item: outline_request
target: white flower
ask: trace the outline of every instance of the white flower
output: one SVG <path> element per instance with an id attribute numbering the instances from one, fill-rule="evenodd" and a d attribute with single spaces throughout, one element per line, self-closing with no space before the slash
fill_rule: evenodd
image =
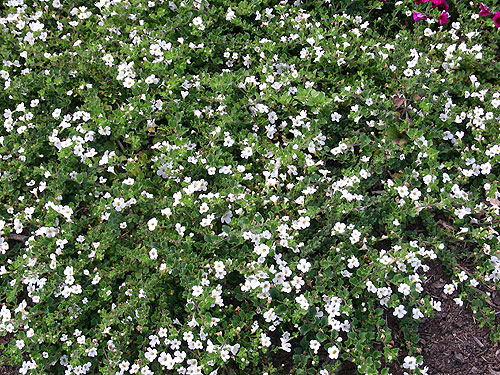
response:
<path id="1" fill-rule="evenodd" d="M 261 333 L 261 344 L 266 347 L 269 347 L 271 345 L 271 341 L 269 337 L 264 333 Z"/>
<path id="2" fill-rule="evenodd" d="M 231 210 L 228 210 L 221 218 L 221 222 L 224 223 L 229 224 L 231 222 L 232 218 L 233 215 Z"/>
<path id="3" fill-rule="evenodd" d="M 132 78 L 128 77 L 126 77 L 123 82 L 124 87 L 129 88 L 131 88 L 135 83 L 135 82 Z"/>
<path id="4" fill-rule="evenodd" d="M 112 66 L 114 61 L 114 57 L 110 54 L 107 54 L 103 56 L 102 60 L 104 61 L 107 66 Z"/>
<path id="5" fill-rule="evenodd" d="M 340 352 L 337 346 L 334 345 L 329 348 L 328 349 L 328 354 L 330 359 L 337 359 L 339 355 Z"/>
<path id="6" fill-rule="evenodd" d="M 418 189 L 414 188 L 411 192 L 410 194 L 410 198 L 415 201 L 416 201 L 420 198 L 421 194 L 421 193 Z"/>
<path id="7" fill-rule="evenodd" d="M 484 175 L 488 175 L 490 173 L 491 169 L 491 164 L 490 162 L 486 162 L 486 163 L 480 165 L 481 169 L 481 173 Z"/>
<path id="8" fill-rule="evenodd" d="M 266 244 L 262 244 L 262 243 L 255 246 L 254 251 L 255 253 L 261 257 L 265 257 L 268 255 L 270 248 Z"/>
<path id="9" fill-rule="evenodd" d="M 346 224 L 338 222 L 334 225 L 334 230 L 339 233 L 344 233 L 346 228 Z"/>
<path id="10" fill-rule="evenodd" d="M 409 295 L 411 290 L 409 285 L 405 283 L 403 283 L 399 285 L 398 291 L 404 295 Z"/>
<path id="11" fill-rule="evenodd" d="M 174 368 L 175 362 L 170 354 L 168 354 L 164 352 L 162 352 L 159 357 L 158 360 L 159 364 L 163 366 L 170 370 Z"/>
<path id="12" fill-rule="evenodd" d="M 271 124 L 274 124 L 275 122 L 278 118 L 277 114 L 273 111 L 272 111 L 268 113 L 268 119 Z"/>
<path id="13" fill-rule="evenodd" d="M 192 21 L 193 25 L 198 27 L 199 30 L 204 30 L 205 28 L 203 24 L 203 21 L 201 17 L 195 17 Z"/>
<path id="14" fill-rule="evenodd" d="M 156 44 L 152 44 L 150 47 L 150 53 L 155 56 L 159 56 L 163 55 L 163 53 L 161 49 L 160 45 Z"/>
<path id="15" fill-rule="evenodd" d="M 14 218 L 14 229 L 17 234 L 23 233 L 22 232 L 23 228 L 23 224 L 21 222 L 17 217 L 15 220 Z"/>
<path id="16" fill-rule="evenodd" d="M 202 227 L 206 227 L 210 225 L 215 218 L 215 214 L 209 214 L 209 215 L 201 220 L 200 224 Z"/>
<path id="17" fill-rule="evenodd" d="M 172 212 L 170 208 L 168 207 L 161 210 L 161 212 L 162 215 L 169 217 L 172 215 Z"/>
<path id="18" fill-rule="evenodd" d="M 149 231 L 153 231 L 156 227 L 158 223 L 157 219 L 155 218 L 150 219 L 147 223 Z"/>
<path id="19" fill-rule="evenodd" d="M 405 310 L 403 305 L 398 305 L 400 306 L 396 307 L 394 313 L 393 311 L 393 315 L 399 317 L 397 318 L 402 318 L 406 315 L 407 311 Z"/>
<path id="20" fill-rule="evenodd" d="M 252 156 L 253 152 L 252 148 L 247 146 L 248 147 L 245 147 L 241 153 L 241 157 L 245 159 L 248 159 L 248 157 Z"/>
<path id="21" fill-rule="evenodd" d="M 455 290 L 455 286 L 452 284 L 446 284 L 445 286 L 444 284 L 443 292 L 448 295 L 452 295 Z"/>
<path id="22" fill-rule="evenodd" d="M 423 177 L 423 182 L 427 185 L 429 185 L 434 179 L 432 175 L 427 175 Z"/>
<path id="23" fill-rule="evenodd" d="M 125 207 L 125 203 L 124 198 L 115 198 L 112 204 L 116 211 L 120 212 Z"/>
<path id="24" fill-rule="evenodd" d="M 193 286 L 192 289 L 192 294 L 195 298 L 196 297 L 200 296 L 203 292 L 203 288 L 200 286 Z"/>
<path id="25" fill-rule="evenodd" d="M 233 10 L 229 7 L 227 10 L 226 16 L 226 20 L 229 21 L 230 21 L 235 18 L 235 14 Z"/>
<path id="26" fill-rule="evenodd" d="M 208 204 L 205 202 L 203 203 L 202 203 L 199 209 L 199 212 L 202 214 L 206 212 L 208 212 L 209 208 Z"/>
<path id="27" fill-rule="evenodd" d="M 91 282 L 92 285 L 94 285 L 98 284 L 101 279 L 102 278 L 98 275 L 100 274 L 96 274 Z"/>
<path id="28" fill-rule="evenodd" d="M 408 196 L 409 192 L 407 187 L 405 186 L 401 186 L 397 188 L 398 193 L 402 199 L 407 196 Z"/>
<path id="29" fill-rule="evenodd" d="M 20 340 L 16 340 L 16 345 L 19 350 L 22 350 L 24 348 L 25 344 L 23 340 L 21 338 Z"/>
<path id="30" fill-rule="evenodd" d="M 352 256 L 348 261 L 348 265 L 346 266 L 351 269 L 355 267 L 359 267 L 360 264 L 358 260 L 355 256 Z"/>
<path id="31" fill-rule="evenodd" d="M 412 370 L 416 369 L 417 363 L 417 361 L 415 357 L 410 356 L 406 356 L 404 359 L 404 363 L 403 366 L 405 369 L 409 369 Z"/>
<path id="32" fill-rule="evenodd" d="M 311 265 L 306 259 L 301 259 L 298 264 L 296 268 L 305 273 L 310 269 Z"/>
<path id="33" fill-rule="evenodd" d="M 317 340 L 311 340 L 310 343 L 310 347 L 314 352 L 316 355 L 321 345 Z"/>
<path id="34" fill-rule="evenodd" d="M 424 316 L 420 309 L 418 308 L 414 308 L 413 307 L 412 312 L 413 319 L 418 319 L 424 317 Z"/>
<path id="35" fill-rule="evenodd" d="M 157 350 L 153 348 L 148 348 L 146 354 L 145 352 L 145 357 L 149 362 L 153 362 L 154 360 L 157 356 Z"/>
<path id="36" fill-rule="evenodd" d="M 157 250 L 156 248 L 152 248 L 149 252 L 149 256 L 151 260 L 153 260 L 157 259 L 158 255 Z"/>
<path id="37" fill-rule="evenodd" d="M 134 184 L 135 180 L 132 178 L 129 178 L 125 179 L 122 183 L 126 185 L 131 186 Z"/>
<path id="38" fill-rule="evenodd" d="M 301 295 L 295 298 L 295 301 L 299 304 L 302 309 L 307 310 L 308 310 L 309 306 L 309 304 L 306 298 L 302 293 Z"/>
<path id="39" fill-rule="evenodd" d="M 342 116 L 339 113 L 335 112 L 331 114 L 331 120 L 335 122 L 339 122 Z"/>
<path id="40" fill-rule="evenodd" d="M 424 31 L 424 35 L 428 37 L 433 36 L 435 33 L 432 29 L 428 28 L 427 27 Z"/>

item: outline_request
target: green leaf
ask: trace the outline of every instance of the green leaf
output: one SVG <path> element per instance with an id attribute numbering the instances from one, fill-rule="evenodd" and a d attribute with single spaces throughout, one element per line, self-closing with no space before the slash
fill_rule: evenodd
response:
<path id="1" fill-rule="evenodd" d="M 316 337 L 319 342 L 323 342 L 327 339 L 327 335 L 324 333 L 320 331 L 318 331 L 316 335 Z"/>

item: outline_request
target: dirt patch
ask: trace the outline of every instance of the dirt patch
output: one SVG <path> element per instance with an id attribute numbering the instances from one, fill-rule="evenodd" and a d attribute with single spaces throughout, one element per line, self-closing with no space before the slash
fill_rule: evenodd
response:
<path id="1" fill-rule="evenodd" d="M 463 307 L 458 306 L 453 299 L 457 297 L 456 292 L 450 296 L 443 294 L 443 286 L 451 281 L 445 273 L 442 265 L 436 261 L 430 264 L 429 279 L 424 288 L 426 293 L 442 302 L 442 312 L 436 312 L 434 318 L 424 319 L 419 328 L 420 344 L 424 361 L 424 366 L 429 366 L 429 374 L 436 375 L 455 375 L 459 374 L 476 375 L 500 375 L 500 346 L 492 344 L 489 338 L 489 328 L 479 328 L 471 310 L 465 303 Z"/>

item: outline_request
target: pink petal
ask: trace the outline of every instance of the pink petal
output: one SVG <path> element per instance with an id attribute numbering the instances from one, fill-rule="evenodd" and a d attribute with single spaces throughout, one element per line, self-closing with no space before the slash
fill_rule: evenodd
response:
<path id="1" fill-rule="evenodd" d="M 500 28 L 500 11 L 499 11 L 492 17 L 494 18 L 492 18 L 495 24 L 496 28 Z"/>
<path id="2" fill-rule="evenodd" d="M 414 12 L 413 14 L 413 18 L 415 22 L 419 22 L 418 21 L 427 19 L 427 16 L 425 14 L 418 12 Z"/>
<path id="3" fill-rule="evenodd" d="M 490 15 L 490 8 L 485 5 L 484 3 L 480 2 L 479 4 L 481 8 L 481 11 L 479 12 L 479 16 L 486 16 Z"/>
<path id="4" fill-rule="evenodd" d="M 438 18 L 440 25 L 443 25 L 447 23 L 448 21 L 448 14 L 446 11 L 442 13 L 441 14 Z"/>

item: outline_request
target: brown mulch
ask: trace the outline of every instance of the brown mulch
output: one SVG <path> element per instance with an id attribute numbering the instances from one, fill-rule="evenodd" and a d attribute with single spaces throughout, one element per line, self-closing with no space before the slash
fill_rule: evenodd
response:
<path id="1" fill-rule="evenodd" d="M 489 338 L 490 330 L 486 327 L 480 328 L 465 300 L 463 308 L 459 306 L 452 300 L 458 296 L 456 292 L 450 296 L 443 294 L 443 286 L 450 282 L 450 278 L 445 275 L 443 267 L 439 262 L 435 261 L 430 266 L 428 282 L 424 286 L 425 291 L 436 299 L 442 302 L 442 312 L 436 312 L 433 318 L 424 319 L 419 328 L 420 344 L 424 361 L 424 366 L 429 366 L 429 374 L 436 375 L 500 375 L 500 346 L 492 344 Z"/>
<path id="2" fill-rule="evenodd" d="M 0 363 L 0 375 L 11 375 L 18 374 L 17 368 L 3 364 Z M 10 339 L 10 335 L 6 335 L 8 336 L 0 336 L 0 346 L 2 345 L 6 346 Z M 2 356 L 2 351 L 0 348 L 0 359 Z"/>

